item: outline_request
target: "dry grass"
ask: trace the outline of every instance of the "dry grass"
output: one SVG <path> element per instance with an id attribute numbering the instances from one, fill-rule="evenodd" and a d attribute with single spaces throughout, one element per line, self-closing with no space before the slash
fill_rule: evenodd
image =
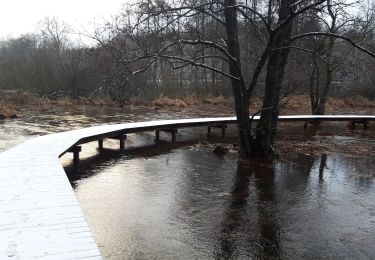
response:
<path id="1" fill-rule="evenodd" d="M 18 109 L 26 109 L 34 111 L 41 111 L 49 109 L 53 107 L 62 107 L 66 108 L 72 106 L 113 106 L 119 106 L 119 104 L 113 101 L 109 97 L 105 96 L 91 97 L 85 97 L 77 99 L 73 99 L 69 97 L 63 97 L 53 100 L 43 97 L 38 96 L 27 92 L 17 91 L 0 91 L 0 97 L 3 103 L 5 103 L 11 107 L 15 107 Z"/>
<path id="2" fill-rule="evenodd" d="M 14 109 L 5 102 L 6 101 L 0 100 L 0 119 L 11 118 L 17 117 L 15 109 Z"/>
<path id="3" fill-rule="evenodd" d="M 213 97 L 212 97 L 204 99 L 204 103 L 206 104 L 213 105 L 224 105 L 225 103 L 225 99 L 224 97 L 220 95 L 221 96 Z"/>
<path id="4" fill-rule="evenodd" d="M 189 106 L 196 106 L 201 104 L 202 102 L 202 100 L 198 97 L 195 95 L 190 95 L 185 97 L 184 96 L 183 101 L 184 103 Z"/>
<path id="5" fill-rule="evenodd" d="M 182 108 L 187 106 L 187 104 L 183 101 L 179 99 L 172 99 L 165 96 L 159 96 L 158 98 L 151 102 L 151 105 L 157 107 L 163 108 L 168 107 L 178 107 Z"/>
<path id="6" fill-rule="evenodd" d="M 257 97 L 253 97 L 252 99 L 251 97 L 250 105 L 251 103 L 250 110 L 250 114 L 252 114 L 260 110 L 258 109 L 261 109 L 262 105 L 262 101 L 261 99 Z"/>
<path id="7" fill-rule="evenodd" d="M 202 111 L 211 114 L 232 115 L 234 112 L 234 101 L 232 97 L 226 97 L 221 96 L 205 98 L 201 98 L 194 95 L 188 96 L 181 99 L 173 99 L 166 96 L 162 95 L 149 104 L 153 107 L 172 110 L 172 111 L 184 109 L 184 111 L 187 109 L 192 111 L 197 110 L 197 112 Z M 351 113 L 372 113 L 375 107 L 375 102 L 360 96 L 343 99 L 335 98 L 329 98 L 326 105 L 326 114 Z M 311 110 L 310 99 L 308 95 L 294 95 L 282 100 L 280 106 L 281 114 L 311 114 Z M 262 99 L 255 97 L 251 99 L 250 115 L 256 112 L 262 107 Z"/>
<path id="8" fill-rule="evenodd" d="M 112 107 L 119 106 L 119 103 L 112 100 L 110 97 L 106 96 L 99 96 L 95 97 L 85 97 L 78 99 L 80 100 L 74 99 L 76 100 L 70 100 L 70 103 L 74 105 L 78 105 L 97 106 L 108 106 Z"/>
<path id="9" fill-rule="evenodd" d="M 66 107 L 72 105 L 73 103 L 71 99 L 72 98 L 67 97 L 63 97 L 58 99 L 54 102 L 57 106 L 62 106 Z"/>
<path id="10" fill-rule="evenodd" d="M 137 97 L 133 97 L 128 100 L 127 104 L 132 107 L 134 106 L 135 107 L 140 107 L 149 106 L 150 104 L 150 102 L 142 98 Z"/>
<path id="11" fill-rule="evenodd" d="M 38 96 L 31 94 L 27 92 L 15 91 L 11 91 L 9 92 L 1 93 L 1 97 L 2 97 L 5 103 L 5 100 L 7 104 L 14 107 L 25 107 L 30 108 L 34 107 L 41 108 L 45 108 L 49 106 L 50 102 L 51 101 L 46 98 L 38 97 Z"/>
<path id="12" fill-rule="evenodd" d="M 344 102 L 347 106 L 354 107 L 375 107 L 375 102 L 373 101 L 371 101 L 362 96 L 353 96 L 355 97 L 346 98 L 345 97 Z"/>
<path id="13" fill-rule="evenodd" d="M 355 96 L 348 98 L 343 99 L 337 98 L 329 98 L 326 104 L 326 113 L 332 114 L 352 112 L 359 112 L 355 110 L 371 109 L 375 108 L 375 102 L 367 99 L 361 96 Z M 281 114 L 311 114 L 311 108 L 310 99 L 308 95 L 295 95 L 287 98 L 281 102 Z"/>
<path id="14" fill-rule="evenodd" d="M 175 99 L 162 95 L 161 95 L 150 103 L 152 105 L 151 106 L 163 108 L 170 107 L 174 107 L 183 108 L 189 106 L 196 106 L 198 107 L 206 105 L 213 106 L 232 107 L 233 103 L 233 98 L 230 97 L 226 98 L 220 95 L 220 96 L 206 98 L 202 98 L 195 95 L 189 95 L 184 97 L 180 99 Z"/>
<path id="15" fill-rule="evenodd" d="M 205 104 L 217 106 L 228 106 L 233 107 L 234 105 L 234 99 L 231 97 L 224 97 L 220 95 L 221 96 L 207 98 L 203 100 L 204 105 Z"/>
<path id="16" fill-rule="evenodd" d="M 68 97 L 62 97 L 56 100 L 52 100 L 25 92 L 15 91 L 0 91 L 1 109 L 1 114 L 15 114 L 14 111 L 20 111 L 24 110 L 31 111 L 41 111 L 50 109 L 56 107 L 66 109 L 73 109 L 77 106 L 99 106 L 122 107 L 125 105 L 130 108 L 147 107 L 154 109 L 164 109 L 172 111 L 182 111 L 193 114 L 226 115 L 233 115 L 234 111 L 234 102 L 233 97 L 228 97 L 220 96 L 205 98 L 194 95 L 189 95 L 179 99 L 172 98 L 162 95 L 151 102 L 141 98 L 132 98 L 125 103 L 120 103 L 113 101 L 108 96 L 90 97 L 85 97 L 76 99 L 72 99 Z M 351 113 L 373 113 L 375 109 L 375 102 L 360 96 L 356 96 L 348 98 L 342 99 L 335 98 L 331 98 L 327 101 L 326 110 L 326 114 Z M 308 95 L 295 95 L 281 100 L 281 114 L 311 114 L 310 100 Z M 251 99 L 250 115 L 254 113 L 262 107 L 262 99 L 255 97 Z"/>
<path id="17" fill-rule="evenodd" d="M 297 110 L 299 114 L 307 114 L 311 113 L 309 96 L 305 95 L 294 95 L 296 96 L 291 96 L 286 98 L 282 100 L 280 104 L 281 114 L 295 114 Z"/>

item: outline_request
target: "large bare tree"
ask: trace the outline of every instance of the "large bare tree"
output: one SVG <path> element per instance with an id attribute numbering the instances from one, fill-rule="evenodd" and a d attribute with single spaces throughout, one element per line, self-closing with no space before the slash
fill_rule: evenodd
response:
<path id="1" fill-rule="evenodd" d="M 128 62 L 121 62 L 121 69 L 130 69 L 132 75 L 145 71 L 152 66 L 159 60 L 165 61 L 174 69 L 182 69 L 190 65 L 214 72 L 230 80 L 235 102 L 241 157 L 251 157 L 255 156 L 270 157 L 274 156 L 273 141 L 279 109 L 279 98 L 289 51 L 288 45 L 291 37 L 294 19 L 313 8 L 320 8 L 326 0 L 306 1 L 285 0 L 279 1 L 238 1 L 234 0 L 216 1 L 152 1 L 138 2 L 138 10 L 135 25 L 118 31 L 118 25 L 115 29 L 123 36 L 127 36 L 127 49 L 122 51 L 122 55 L 126 54 Z M 243 67 L 250 68 L 240 60 L 244 49 L 244 45 L 239 32 L 244 25 L 251 26 L 260 35 L 265 47 L 248 72 L 244 72 Z M 260 124 L 258 124 L 256 138 L 252 131 L 249 116 L 250 99 L 264 71 L 266 66 L 265 85 L 265 96 Z M 206 19 L 206 23 L 214 23 L 224 29 L 221 37 L 214 38 L 193 23 L 197 17 L 203 14 Z M 150 19 L 155 20 L 157 16 L 158 26 L 150 29 L 149 23 Z M 153 41 L 146 41 L 150 36 L 159 40 L 157 44 Z M 134 64 L 143 65 L 140 69 L 134 70 Z M 227 68 L 219 67 L 213 64 L 227 64 Z M 211 53 L 207 50 L 216 50 Z M 247 79 L 244 75 L 250 75 Z M 128 51 L 132 49 L 137 52 Z M 218 62 L 207 62 L 214 60 Z"/>

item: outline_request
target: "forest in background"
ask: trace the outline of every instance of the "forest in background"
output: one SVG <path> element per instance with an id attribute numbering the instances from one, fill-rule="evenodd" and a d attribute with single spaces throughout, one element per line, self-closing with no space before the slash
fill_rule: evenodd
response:
<path id="1" fill-rule="evenodd" d="M 132 98 L 152 100 L 161 95 L 177 98 L 192 95 L 200 97 L 223 96 L 231 96 L 232 90 L 228 78 L 211 70 L 197 66 L 182 66 L 176 70 L 176 64 L 162 57 L 155 57 L 150 65 L 146 60 L 129 63 L 135 53 L 149 53 L 153 50 L 159 49 L 177 34 L 186 38 L 203 39 L 218 42 L 225 38 L 225 31 L 216 20 L 203 12 L 193 16 L 180 27 L 178 23 L 174 24 L 173 29 L 163 30 L 170 17 L 157 15 L 148 15 L 146 20 L 142 21 L 142 27 L 133 25 L 146 13 L 151 14 L 153 10 L 165 6 L 168 1 L 142 1 L 135 5 L 125 7 L 112 21 L 97 29 L 96 33 L 89 36 L 97 43 L 92 46 L 86 46 L 69 40 L 70 26 L 54 18 L 46 18 L 41 22 L 39 31 L 16 38 L 4 39 L 0 41 L 0 90 L 23 90 L 47 98 L 54 99 L 64 96 L 72 98 L 107 96 L 116 101 L 125 102 Z M 300 40 L 290 52 L 284 78 L 283 93 L 309 94 L 318 82 L 324 82 L 328 63 L 332 76 L 329 93 L 337 97 L 360 95 L 373 100 L 375 96 L 375 60 L 342 40 L 335 39 L 330 51 L 330 36 L 311 36 Z M 313 9 L 300 15 L 294 20 L 293 27 L 294 35 L 312 31 L 332 32 L 349 37 L 369 50 L 375 51 L 375 5 L 373 1 L 362 1 L 348 4 L 343 4 L 335 9 L 335 25 L 329 14 Z M 239 19 L 239 35 L 241 50 L 243 75 L 248 81 L 255 69 L 256 63 L 264 48 L 267 36 L 262 32 L 260 20 L 255 16 L 251 19 Z M 223 72 L 228 72 L 228 65 L 215 47 L 191 45 L 183 51 L 192 55 L 199 56 L 203 63 L 219 69 Z M 267 1 L 249 1 L 242 3 L 260 12 Z M 254 95 L 262 97 L 264 85 L 264 72 L 263 70 Z M 142 67 L 142 73 L 133 73 Z M 249 12 L 243 15 L 252 16 L 254 12 Z"/>

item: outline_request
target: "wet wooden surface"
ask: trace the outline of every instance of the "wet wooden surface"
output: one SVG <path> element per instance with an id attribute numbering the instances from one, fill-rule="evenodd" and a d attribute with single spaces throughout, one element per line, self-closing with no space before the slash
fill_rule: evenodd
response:
<path id="1" fill-rule="evenodd" d="M 28 259 L 32 258 L 55 259 L 101 259 L 100 253 L 67 177 L 58 159 L 62 155 L 77 145 L 106 138 L 115 138 L 130 133 L 149 131 L 160 131 L 187 127 L 212 126 L 231 124 L 236 122 L 234 117 L 223 117 L 221 118 L 208 118 L 167 120 L 99 126 L 38 137 L 28 141 L 0 154 L 0 259 Z M 356 120 L 375 121 L 375 116 L 342 115 L 326 116 L 280 116 L 279 121 L 347 121 Z M 260 119 L 256 116 L 255 121 Z"/>

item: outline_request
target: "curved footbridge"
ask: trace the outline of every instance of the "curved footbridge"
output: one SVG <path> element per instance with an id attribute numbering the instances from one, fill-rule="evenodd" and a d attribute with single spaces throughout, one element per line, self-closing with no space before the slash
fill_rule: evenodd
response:
<path id="1" fill-rule="evenodd" d="M 208 127 L 210 132 L 212 127 L 221 128 L 223 136 L 228 123 L 233 125 L 236 121 L 234 117 L 224 117 L 220 118 L 210 118 L 167 120 L 99 126 L 48 135 L 35 138 L 28 141 L 0 154 L 0 259 L 101 259 L 100 253 L 86 221 L 64 170 L 58 159 L 67 152 L 73 152 L 76 163 L 79 159 L 80 144 L 98 140 L 99 148 L 103 148 L 103 138 L 115 138 L 120 140 L 120 148 L 124 149 L 125 134 L 149 131 L 156 131 L 156 138 L 159 138 L 159 131 L 170 132 L 175 141 L 177 129 L 182 128 L 203 126 Z M 337 115 L 333 116 L 279 116 L 279 121 L 293 122 L 340 121 L 350 121 L 353 125 L 360 123 L 367 127 L 368 121 L 375 121 L 375 116 Z M 255 122 L 260 117 L 254 117 Z"/>

